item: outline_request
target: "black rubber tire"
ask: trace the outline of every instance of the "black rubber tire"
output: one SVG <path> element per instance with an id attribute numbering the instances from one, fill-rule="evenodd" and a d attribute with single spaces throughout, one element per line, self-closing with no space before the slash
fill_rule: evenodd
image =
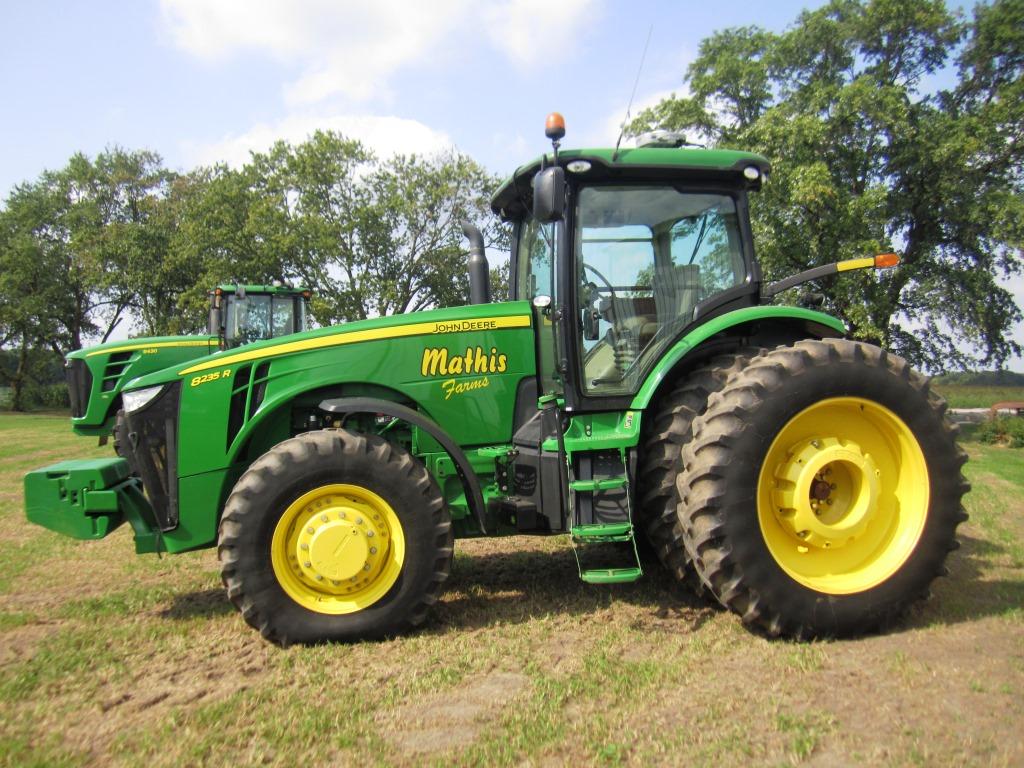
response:
<path id="1" fill-rule="evenodd" d="M 679 513 L 685 543 L 700 577 L 722 604 L 741 616 L 744 623 L 761 629 L 769 635 L 801 638 L 850 636 L 887 628 L 918 600 L 926 597 L 932 580 L 946 573 L 944 565 L 948 552 L 957 548 L 956 527 L 967 518 L 960 501 L 969 488 L 960 470 L 968 457 L 956 444 L 956 429 L 945 417 L 946 403 L 930 390 L 927 378 L 913 371 L 905 361 L 874 346 L 839 338 L 780 347 L 753 361 L 719 393 L 710 397 L 706 413 L 693 422 L 694 439 L 683 450 L 684 471 L 679 475 Z M 786 574 L 768 550 L 759 523 L 756 498 L 760 471 L 772 441 L 789 420 L 809 406 L 830 397 L 857 397 L 878 403 L 896 414 L 913 434 L 923 452 L 929 478 L 930 494 L 923 531 L 906 560 L 885 582 L 851 594 L 829 594 L 806 587 Z"/>
<path id="2" fill-rule="evenodd" d="M 702 592 L 699 580 L 694 578 L 689 557 L 683 545 L 682 530 L 677 513 L 679 498 L 676 485 L 677 476 L 682 469 L 682 447 L 690 441 L 692 421 L 706 410 L 709 396 L 723 388 L 730 377 L 740 371 L 754 357 L 765 351 L 759 347 L 746 347 L 729 354 L 717 356 L 689 373 L 670 386 L 646 413 L 642 429 L 638 484 L 640 495 L 638 507 L 638 521 L 647 542 L 659 561 L 681 582 L 686 582 L 698 592 Z"/>
<path id="3" fill-rule="evenodd" d="M 270 641 L 282 646 L 384 638 L 408 631 L 422 623 L 441 592 L 450 571 L 453 552 L 453 535 L 449 512 L 437 484 L 422 464 L 404 449 L 378 436 L 339 430 L 323 430 L 306 433 L 280 443 L 254 462 L 238 481 L 226 503 L 219 530 L 218 552 L 222 577 L 228 596 L 249 623 Z M 270 558 L 272 533 L 284 510 L 301 495 L 322 485 L 341 482 L 362 486 L 383 498 L 399 517 L 406 543 L 405 557 L 396 583 L 382 598 L 357 613 L 334 615 L 315 612 L 298 604 L 284 591 L 274 574 Z"/>

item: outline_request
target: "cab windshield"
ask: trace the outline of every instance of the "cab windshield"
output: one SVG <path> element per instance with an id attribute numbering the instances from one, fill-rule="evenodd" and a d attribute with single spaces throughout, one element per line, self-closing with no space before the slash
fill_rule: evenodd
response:
<path id="1" fill-rule="evenodd" d="M 291 295 L 268 295 L 248 294 L 242 298 L 230 293 L 227 297 L 227 310 L 225 328 L 225 338 L 228 346 L 236 346 L 260 340 L 279 337 L 305 330 L 306 326 L 305 303 L 301 296 Z"/>

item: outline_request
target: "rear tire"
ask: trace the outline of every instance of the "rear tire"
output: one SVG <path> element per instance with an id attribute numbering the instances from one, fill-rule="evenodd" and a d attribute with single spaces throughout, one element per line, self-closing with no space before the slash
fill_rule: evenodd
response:
<path id="1" fill-rule="evenodd" d="M 684 472 L 679 476 L 680 521 L 698 573 L 721 603 L 769 634 L 799 637 L 844 636 L 885 628 L 928 592 L 930 582 L 943 573 L 947 553 L 957 547 L 955 528 L 967 518 L 960 501 L 969 488 L 960 471 L 967 458 L 955 443 L 955 428 L 944 418 L 945 402 L 929 390 L 928 379 L 912 371 L 905 361 L 871 345 L 832 339 L 781 347 L 755 360 L 709 400 L 707 411 L 693 423 L 694 439 L 683 449 Z"/>
<path id="2" fill-rule="evenodd" d="M 422 623 L 438 597 L 450 570 L 453 548 L 451 521 L 439 489 L 423 465 L 405 450 L 377 436 L 335 430 L 309 432 L 280 443 L 254 462 L 239 480 L 228 499 L 220 525 L 218 552 L 227 594 L 249 624 L 269 640 L 282 646 L 379 638 L 403 633 Z"/>
<path id="3" fill-rule="evenodd" d="M 721 390 L 731 376 L 737 373 L 764 349 L 749 347 L 730 354 L 720 355 L 690 372 L 661 396 L 644 420 L 638 483 L 641 493 L 638 518 L 646 539 L 659 561 L 681 582 L 688 582 L 698 592 L 702 591 L 699 580 L 694 579 L 689 557 L 683 545 L 683 532 L 677 514 L 679 499 L 676 484 L 677 476 L 683 467 L 682 448 L 692 437 L 691 427 L 695 418 L 704 412 L 710 395 Z"/>

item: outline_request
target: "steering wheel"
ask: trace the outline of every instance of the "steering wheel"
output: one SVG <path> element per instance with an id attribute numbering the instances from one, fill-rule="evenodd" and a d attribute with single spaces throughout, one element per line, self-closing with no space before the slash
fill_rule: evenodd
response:
<path id="1" fill-rule="evenodd" d="M 583 262 L 581 266 L 584 271 L 588 270 L 598 277 L 610 293 L 611 298 L 617 298 L 614 288 L 608 279 L 603 274 L 590 264 Z"/>

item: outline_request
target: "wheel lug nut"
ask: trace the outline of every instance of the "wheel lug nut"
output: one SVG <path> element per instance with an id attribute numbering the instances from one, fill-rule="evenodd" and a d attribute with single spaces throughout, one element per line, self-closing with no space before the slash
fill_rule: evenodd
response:
<path id="1" fill-rule="evenodd" d="M 317 574 L 315 578 L 319 581 L 325 580 L 324 579 L 323 575 L 319 574 Z"/>
<path id="2" fill-rule="evenodd" d="M 375 547 L 371 547 L 369 551 L 370 551 L 370 554 L 376 554 L 377 552 L 377 548 Z"/>
<path id="3" fill-rule="evenodd" d="M 309 545 L 306 543 L 302 543 L 299 547 L 303 550 L 307 550 L 309 549 Z"/>
<path id="4" fill-rule="evenodd" d="M 332 585 L 336 587 L 340 585 L 340 582 L 338 581 L 333 580 L 331 581 Z"/>
<path id="5" fill-rule="evenodd" d="M 308 527 L 307 528 L 307 533 L 311 534 L 315 533 L 315 529 L 311 526 L 310 526 Z"/>
<path id="6" fill-rule="evenodd" d="M 363 518 L 359 517 L 355 521 L 357 525 L 362 525 L 363 523 Z"/>
<path id="7" fill-rule="evenodd" d="M 322 522 L 326 522 L 328 521 L 328 517 L 325 513 L 324 515 L 321 515 L 321 520 Z"/>
<path id="8" fill-rule="evenodd" d="M 364 566 L 363 570 L 365 571 L 369 571 L 371 568 L 370 564 L 368 563 L 367 562 Z"/>
<path id="9" fill-rule="evenodd" d="M 305 562 L 304 563 L 304 567 L 309 568 L 311 567 L 311 562 L 307 561 Z"/>
<path id="10" fill-rule="evenodd" d="M 821 447 L 820 441 L 816 440 L 812 440 L 811 443 L 812 446 L 817 449 Z"/>
<path id="11" fill-rule="evenodd" d="M 346 517 L 346 516 L 345 512 L 339 512 L 339 519 L 345 519 Z"/>
<path id="12" fill-rule="evenodd" d="M 366 535 L 369 538 L 374 536 L 374 532 L 371 530 L 372 531 L 368 531 Z"/>

